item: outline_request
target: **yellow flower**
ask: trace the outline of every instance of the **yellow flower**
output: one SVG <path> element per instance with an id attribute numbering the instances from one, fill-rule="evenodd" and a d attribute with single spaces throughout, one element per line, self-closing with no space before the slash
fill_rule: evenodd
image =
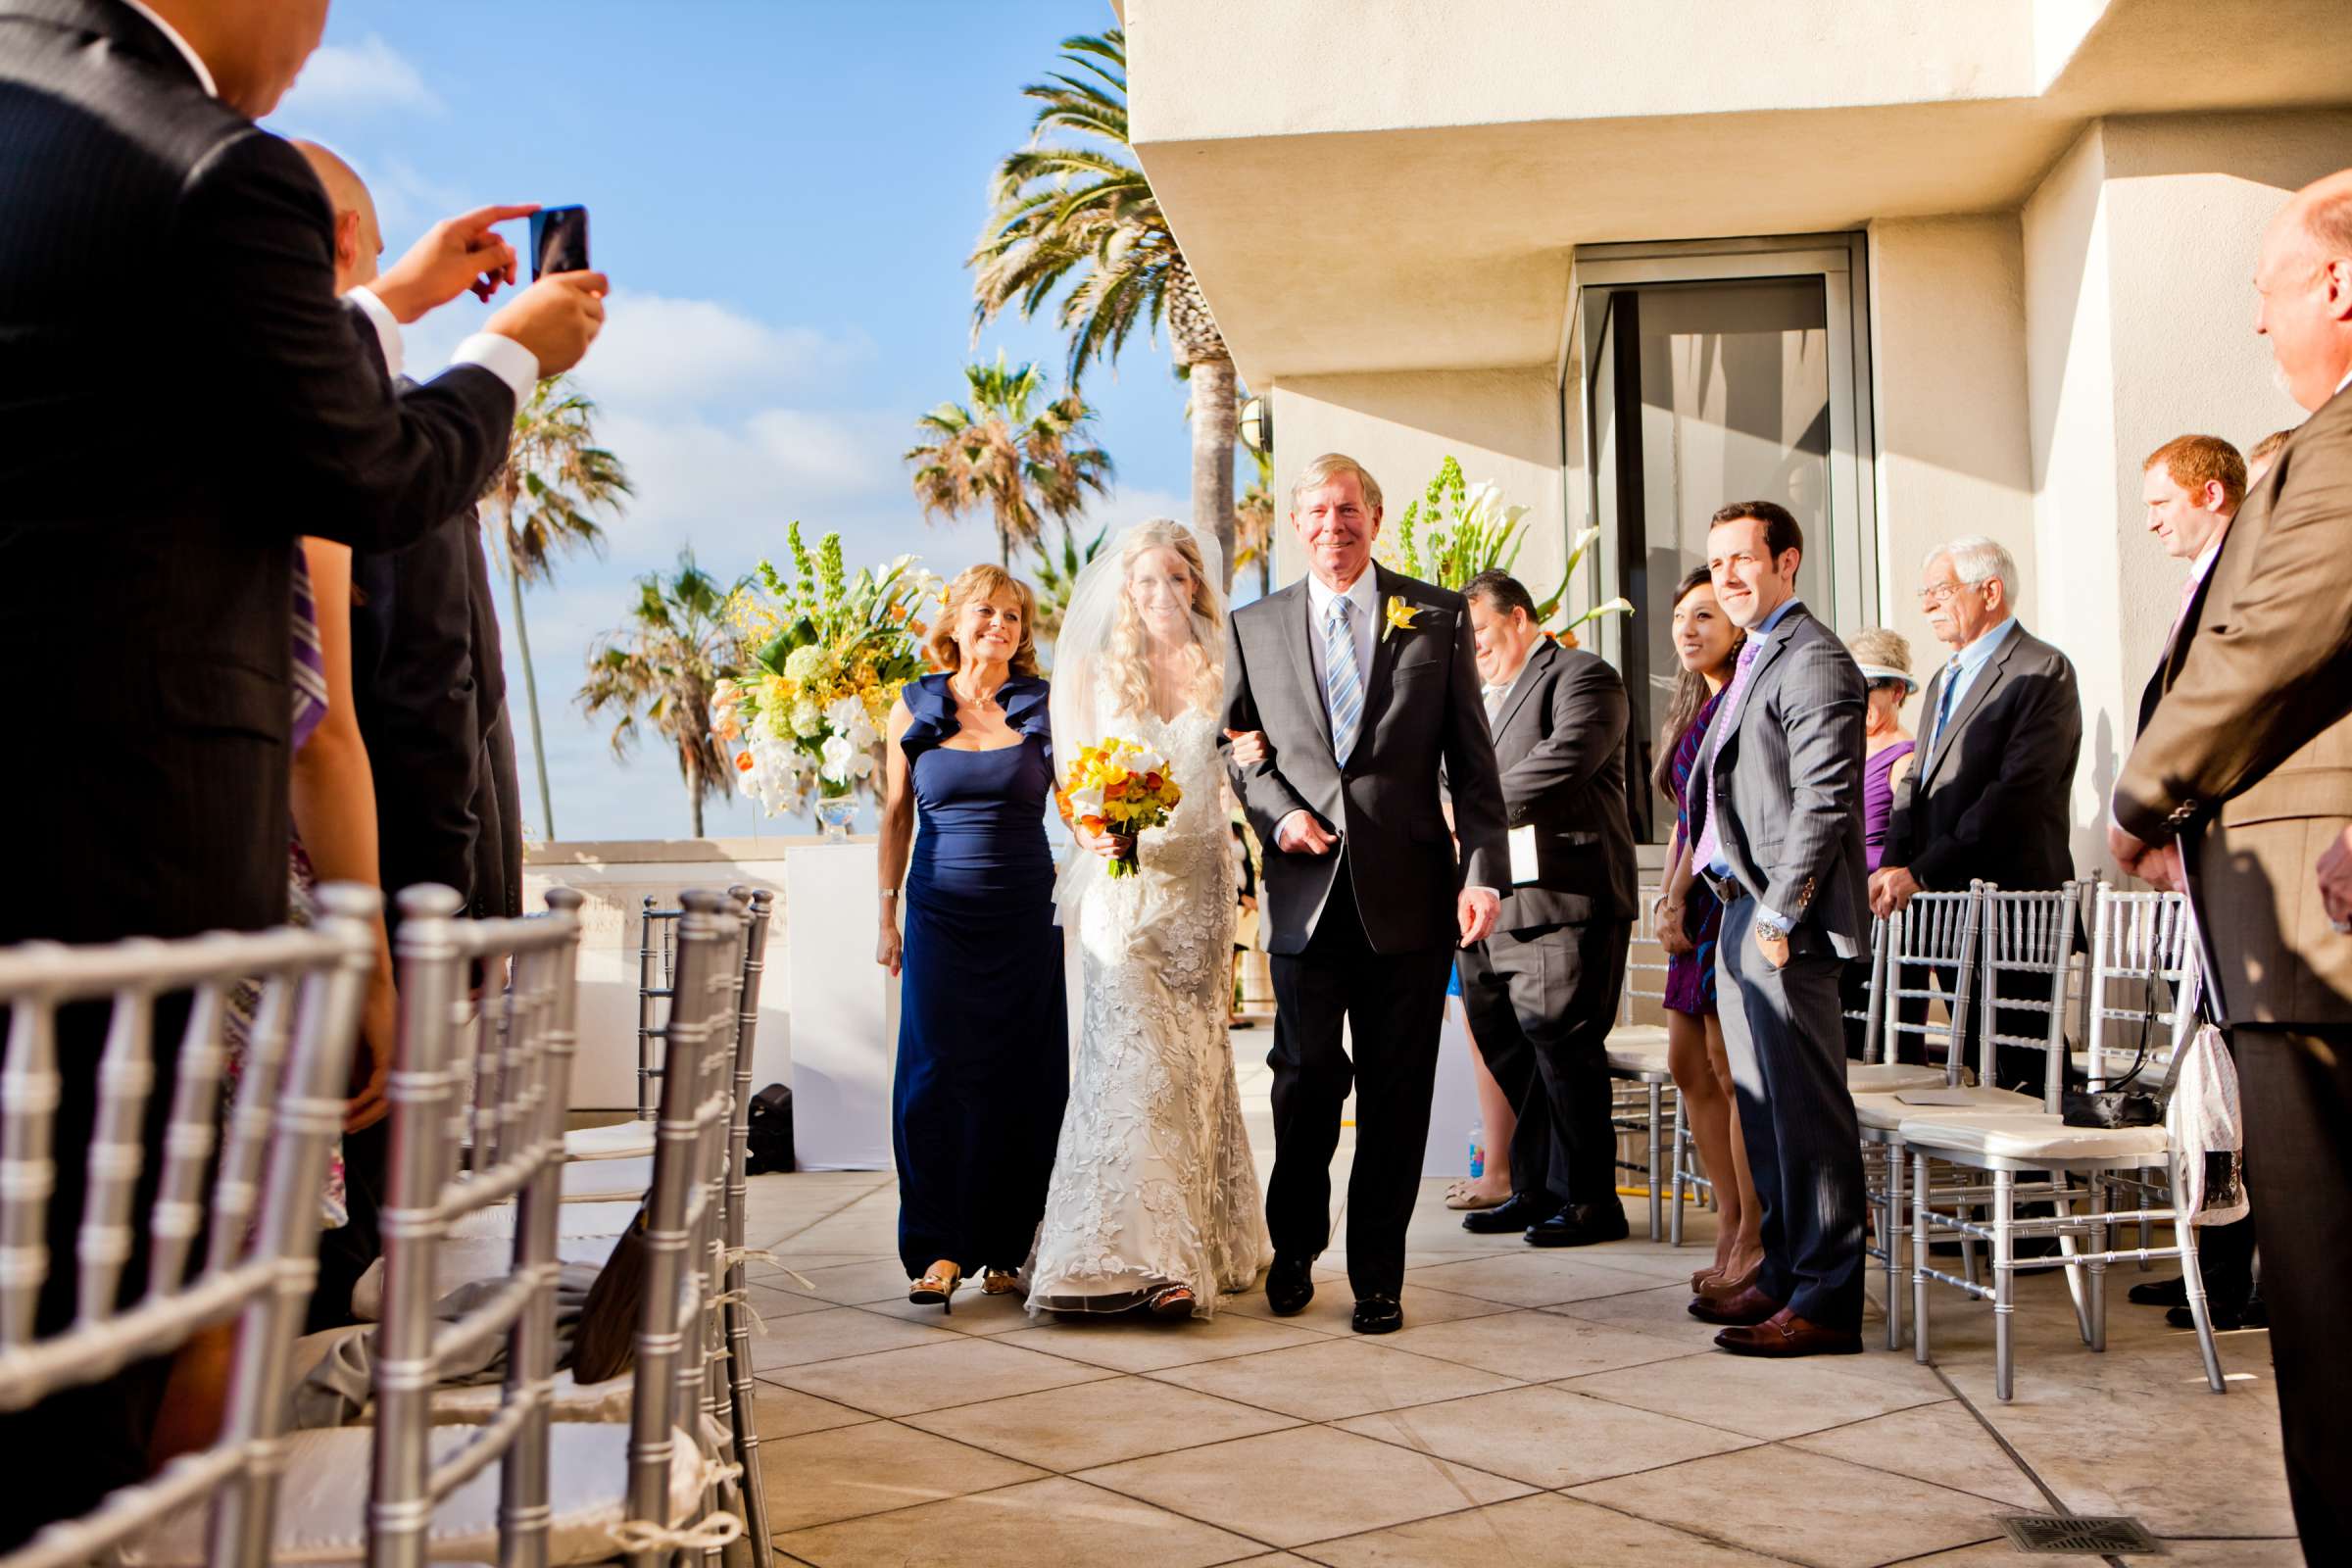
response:
<path id="1" fill-rule="evenodd" d="M 1386 624 L 1382 633 L 1383 642 L 1393 632 L 1399 629 L 1410 630 L 1415 628 L 1419 609 L 1409 605 L 1400 596 L 1390 595 L 1385 604 Z"/>

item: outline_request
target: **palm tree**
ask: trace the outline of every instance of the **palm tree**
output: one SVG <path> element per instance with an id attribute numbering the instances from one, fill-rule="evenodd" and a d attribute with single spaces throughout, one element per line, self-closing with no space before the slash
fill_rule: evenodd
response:
<path id="1" fill-rule="evenodd" d="M 602 552 L 602 530 L 591 514 L 603 509 L 617 514 L 631 488 L 619 459 L 594 443 L 595 405 L 566 376 L 543 379 L 516 414 L 508 458 L 492 478 L 483 501 L 500 521 L 501 551 L 524 675 L 545 836 L 556 839 L 538 697 L 521 597 L 523 584 L 551 580 L 556 554 L 583 547 Z"/>
<path id="2" fill-rule="evenodd" d="M 1058 557 L 1041 543 L 1036 549 L 1036 638 L 1049 643 L 1056 638 L 1080 573 L 1102 554 L 1108 527 L 1100 528 L 1082 548 L 1066 520 L 1061 526 L 1061 545 Z"/>
<path id="3" fill-rule="evenodd" d="M 1030 144 L 1004 159 L 991 188 L 992 217 L 968 264 L 975 269 L 975 334 L 1006 308 L 1034 318 L 1059 293 L 1054 319 L 1070 336 L 1069 375 L 1074 389 L 1088 365 L 1114 360 L 1135 329 L 1167 327 L 1178 367 L 1192 380 L 1193 508 L 1195 527 L 1220 541 L 1229 587 L 1235 557 L 1234 515 L 1235 367 L 1204 297 L 1142 171 L 1130 159 L 1123 31 L 1063 39 L 1065 71 L 1022 90 L 1041 104 Z M 1093 138 L 1106 147 L 1044 145 L 1037 139 L 1050 127 Z"/>
<path id="4" fill-rule="evenodd" d="M 1086 491 L 1104 495 L 1114 467 L 1105 451 L 1084 444 L 1093 413 L 1075 392 L 1047 402 L 1045 374 L 1032 363 L 1009 368 L 1001 350 L 996 363 L 965 366 L 969 404 L 942 403 L 917 422 L 927 439 L 904 455 L 914 467 L 911 485 L 927 518 L 941 514 L 953 518 L 984 507 L 993 514 L 1003 564 L 1009 568 L 1015 547 L 1039 547 L 1047 517 L 1065 522 L 1082 510 Z"/>
<path id="5" fill-rule="evenodd" d="M 1275 503 L 1272 491 L 1272 461 L 1266 453 L 1251 450 L 1256 475 L 1235 508 L 1236 568 L 1253 563 L 1257 567 L 1259 598 L 1271 592 L 1271 573 L 1274 537 Z"/>
<path id="6" fill-rule="evenodd" d="M 734 651 L 734 636 L 723 615 L 733 589 L 700 570 L 690 548 L 680 552 L 674 576 L 653 572 L 636 579 L 640 597 L 625 626 L 609 634 L 588 656 L 588 676 L 576 698 L 587 715 L 614 714 L 612 743 L 615 756 L 625 756 L 635 740 L 641 718 L 673 744 L 688 794 L 694 838 L 704 837 L 704 805 L 707 797 L 727 793 L 733 785 L 711 727 L 711 695 Z"/>

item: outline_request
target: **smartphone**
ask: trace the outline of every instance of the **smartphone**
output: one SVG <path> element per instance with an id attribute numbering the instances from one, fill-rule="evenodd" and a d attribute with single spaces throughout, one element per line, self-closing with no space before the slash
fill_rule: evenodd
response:
<path id="1" fill-rule="evenodd" d="M 546 207 L 529 219 L 534 281 L 546 274 L 589 270 L 588 210 L 583 205 Z"/>

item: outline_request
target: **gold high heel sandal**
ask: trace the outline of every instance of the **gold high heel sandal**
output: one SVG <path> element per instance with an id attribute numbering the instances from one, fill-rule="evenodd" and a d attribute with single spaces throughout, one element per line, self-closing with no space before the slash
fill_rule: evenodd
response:
<path id="1" fill-rule="evenodd" d="M 980 1288 L 985 1296 L 1001 1296 L 1016 1294 L 1019 1290 L 1018 1277 L 1016 1271 L 996 1269 L 985 1269 Z"/>
<path id="2" fill-rule="evenodd" d="M 949 1260 L 941 1259 L 934 1262 L 923 1277 L 910 1282 L 907 1300 L 914 1304 L 939 1304 L 952 1316 L 952 1297 L 963 1281 L 960 1266 Z"/>

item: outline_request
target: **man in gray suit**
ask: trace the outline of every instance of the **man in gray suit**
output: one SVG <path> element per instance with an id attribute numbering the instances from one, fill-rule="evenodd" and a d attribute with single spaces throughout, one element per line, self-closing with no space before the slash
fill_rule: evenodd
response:
<path id="1" fill-rule="evenodd" d="M 1733 680 L 1704 740 L 1691 808 L 1694 859 L 1725 906 L 1717 953 L 1722 1020 L 1737 1088 L 1740 1124 L 1761 1208 L 1765 1258 L 1753 1283 L 1735 1297 L 1693 1300 L 1692 1314 L 1725 1325 L 1715 1343 L 1735 1353 L 1778 1357 L 1859 1352 L 1863 1302 L 1864 1185 L 1855 1113 L 1845 1085 L 1838 970 L 1862 952 L 1867 919 L 1862 791 L 1865 682 L 1840 641 L 1794 597 L 1803 535 L 1791 514 L 1771 502 L 1747 502 L 1719 510 L 1708 537 L 1709 565 L 1722 609 L 1747 634 Z"/>
<path id="2" fill-rule="evenodd" d="M 1590 652 L 1562 648 L 1541 630 L 1529 590 L 1505 572 L 1492 569 L 1466 585 L 1487 712 L 1499 766 L 1514 861 L 1496 932 L 1458 959 L 1464 1000 L 1479 1052 L 1519 1117 L 1510 1150 L 1513 1196 L 1500 1206 L 1465 1215 L 1464 1228 L 1483 1235 L 1522 1230 L 1527 1244 L 1542 1247 L 1582 1246 L 1623 1239 L 1629 1230 L 1616 1190 L 1615 1142 L 1605 1046 L 1623 983 L 1636 898 L 1636 863 L 1624 783 L 1629 706 L 1621 678 L 1607 662 Z"/>
<path id="3" fill-rule="evenodd" d="M 1330 1240 L 1330 1170 L 1351 1079 L 1356 1093 L 1356 1151 L 1348 1188 L 1348 1263 L 1359 1334 L 1399 1329 L 1406 1229 L 1418 1191 L 1451 955 L 1489 935 L 1509 876 L 1496 765 L 1481 709 L 1471 627 L 1460 595 L 1375 567 L 1370 555 L 1382 518 L 1380 487 L 1356 461 L 1335 453 L 1311 462 L 1294 484 L 1292 519 L 1307 557 L 1309 577 L 1238 611 L 1229 621 L 1224 725 L 1228 737 L 1262 731 L 1270 754 L 1255 764 L 1230 766 L 1235 786 L 1261 844 L 1277 1022 L 1271 1054 L 1276 1157 L 1266 1196 L 1275 1258 L 1266 1283 L 1269 1304 L 1283 1316 L 1301 1310 L 1312 1297 L 1311 1264 Z M 1441 762 L 1452 787 L 1458 860 L 1439 798 Z"/>

